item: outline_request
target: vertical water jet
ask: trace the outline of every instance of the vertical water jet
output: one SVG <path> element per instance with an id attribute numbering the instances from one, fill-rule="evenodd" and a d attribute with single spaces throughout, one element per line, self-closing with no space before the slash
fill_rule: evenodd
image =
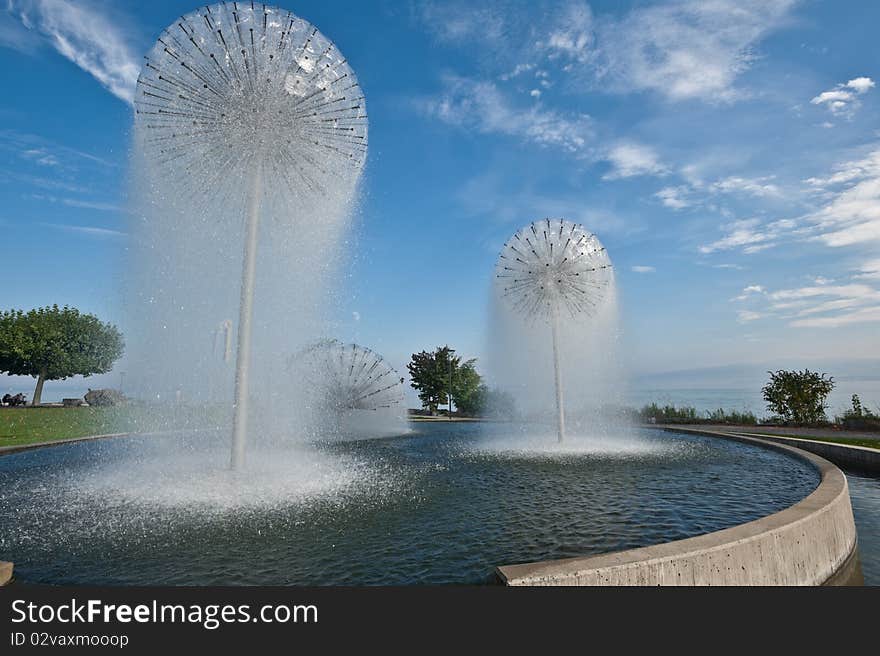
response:
<path id="1" fill-rule="evenodd" d="M 560 313 L 566 313 L 571 320 L 592 314 L 603 300 L 610 280 L 611 263 L 606 250 L 595 236 L 582 226 L 566 220 L 546 218 L 518 230 L 505 244 L 496 263 L 496 279 L 501 285 L 501 293 L 514 311 L 529 321 L 548 321 L 551 333 L 558 442 L 563 443 L 565 436 L 565 414 L 559 338 Z"/>
<path id="2" fill-rule="evenodd" d="M 286 230 L 303 227 L 309 219 L 339 220 L 357 184 L 367 153 L 367 118 L 364 98 L 353 70 L 335 45 L 308 22 L 283 9 L 252 3 L 217 3 L 186 14 L 166 29 L 146 58 L 136 89 L 136 143 L 154 206 L 154 216 L 161 212 L 197 224 L 194 233 L 218 241 L 228 235 L 241 234 L 243 243 L 238 316 L 231 458 L 232 469 L 243 466 L 252 389 L 252 337 L 255 307 L 261 303 L 259 288 L 261 238 L 284 243 Z M 214 230 L 210 221 L 228 221 L 225 229 Z M 332 241 L 331 229 L 319 231 L 318 238 Z M 218 285 L 217 296 L 226 294 Z M 212 301 L 197 299 L 204 306 Z"/>

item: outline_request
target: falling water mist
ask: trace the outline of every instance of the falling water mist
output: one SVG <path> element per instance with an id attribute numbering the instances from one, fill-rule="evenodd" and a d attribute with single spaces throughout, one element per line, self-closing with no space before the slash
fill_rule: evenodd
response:
<path id="1" fill-rule="evenodd" d="M 310 24 L 287 11 L 264 5 L 218 5 L 198 9 L 167 28 L 149 54 L 138 82 L 132 165 L 133 216 L 128 318 L 127 392 L 136 399 L 142 431 L 174 432 L 162 449 L 134 450 L 140 467 L 108 472 L 101 481 L 131 495 L 185 501 L 219 505 L 296 497 L 304 490 L 336 489 L 359 465 L 335 460 L 312 446 L 339 436 L 338 424 L 313 413 L 307 388 L 316 382 L 289 369 L 289 356 L 328 332 L 339 301 L 338 286 L 352 240 L 351 219 L 367 148 L 367 121 L 364 98 L 353 71 L 337 48 Z M 245 288 L 253 289 L 251 349 L 241 349 L 251 368 L 245 395 L 236 396 L 236 361 Z M 246 465 L 241 472 L 228 472 L 232 418 L 238 401 L 241 409 L 247 400 Z M 254 273 L 249 278 L 246 252 L 253 253 Z M 256 241 L 247 240 L 251 227 L 256 229 Z"/>
<path id="2" fill-rule="evenodd" d="M 607 261 L 602 245 L 587 246 L 594 237 L 582 227 L 560 220 L 535 222 L 538 231 L 521 230 L 506 245 L 499 262 L 490 298 L 490 339 L 488 363 L 491 386 L 513 397 L 516 415 L 508 417 L 510 438 L 492 440 L 495 447 L 526 450 L 555 451 L 623 452 L 640 449 L 644 446 L 636 437 L 621 401 L 625 396 L 626 376 L 619 356 L 620 330 L 616 282 L 610 266 L 595 263 L 582 265 L 582 271 L 575 271 L 571 264 L 581 253 L 563 252 L 580 235 L 583 257 L 599 254 Z M 557 349 L 564 406 L 565 440 L 557 439 L 558 425 L 552 328 L 553 312 L 557 314 Z M 572 282 L 561 291 L 548 290 L 547 281 L 539 278 L 531 288 L 526 278 L 534 274 L 544 275 L 545 268 L 556 267 L 563 275 L 551 275 L 552 283 L 569 275 Z M 582 281 L 601 269 L 602 279 L 592 288 Z M 561 298 L 568 292 L 581 294 L 571 299 Z M 555 310 L 546 310 L 546 305 L 559 303 Z M 519 263 L 510 266 L 511 258 Z"/>

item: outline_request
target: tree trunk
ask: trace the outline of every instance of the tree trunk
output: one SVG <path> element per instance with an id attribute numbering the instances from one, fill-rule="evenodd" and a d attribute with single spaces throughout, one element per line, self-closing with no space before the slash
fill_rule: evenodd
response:
<path id="1" fill-rule="evenodd" d="M 41 396 L 43 387 L 45 380 L 46 372 L 41 372 L 38 377 L 31 405 L 34 406 L 41 404 Z"/>

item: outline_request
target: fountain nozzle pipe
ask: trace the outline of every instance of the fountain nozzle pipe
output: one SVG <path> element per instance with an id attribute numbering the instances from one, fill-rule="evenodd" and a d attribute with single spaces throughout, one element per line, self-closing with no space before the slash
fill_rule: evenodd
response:
<path id="1" fill-rule="evenodd" d="M 554 365 L 555 389 L 557 413 L 558 443 L 563 443 L 565 431 L 564 406 L 563 394 L 558 342 L 558 312 L 554 303 L 551 310 L 551 327 Z"/>
<path id="2" fill-rule="evenodd" d="M 260 205 L 262 190 L 262 165 L 258 162 L 255 166 L 251 182 L 250 197 L 246 225 L 246 240 L 243 260 L 236 360 L 234 411 L 230 467 L 239 470 L 244 465 L 248 417 L 249 385 L 249 374 L 251 362 L 251 336 L 258 236 Z"/>

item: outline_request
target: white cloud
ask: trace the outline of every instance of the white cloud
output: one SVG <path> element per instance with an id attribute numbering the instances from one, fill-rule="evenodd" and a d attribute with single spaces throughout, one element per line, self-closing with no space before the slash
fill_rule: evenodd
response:
<path id="1" fill-rule="evenodd" d="M 880 292 L 867 285 L 860 284 L 839 285 L 841 286 L 822 285 L 780 290 L 769 294 L 769 298 L 774 301 L 800 299 L 828 296 L 859 299 L 875 299 L 880 300 Z"/>
<path id="2" fill-rule="evenodd" d="M 122 209 L 118 204 L 96 201 L 89 201 L 67 198 L 62 200 L 63 204 L 72 207 L 91 209 L 102 211 L 119 211 Z"/>
<path id="3" fill-rule="evenodd" d="M 418 6 L 419 18 L 437 38 L 445 42 L 459 42 L 476 40 L 487 41 L 494 41 L 503 37 L 505 30 L 504 14 L 489 7 L 479 7 L 467 2 L 421 2 Z"/>
<path id="4" fill-rule="evenodd" d="M 787 226 L 787 222 L 779 221 L 763 224 L 757 219 L 748 219 L 731 222 L 723 227 L 727 234 L 722 238 L 699 248 L 700 252 L 705 254 L 738 248 L 742 248 L 743 252 L 748 254 L 760 252 L 775 245 L 775 240 L 780 236 L 782 229 Z"/>
<path id="5" fill-rule="evenodd" d="M 825 194 L 829 199 L 823 207 L 804 218 L 817 234 L 813 237 L 834 248 L 880 241 L 880 149 L 876 149 L 861 159 L 839 164 L 832 175 L 826 178 L 808 178 L 807 183 Z"/>
<path id="6" fill-rule="evenodd" d="M 636 8 L 619 20 L 611 19 L 600 21 L 597 36 L 597 68 L 599 80 L 615 91 L 652 91 L 674 101 L 696 98 L 712 101 L 731 101 L 741 94 L 734 86 L 737 77 L 747 69 L 755 58 L 755 46 L 766 36 L 783 25 L 791 8 L 796 4 L 794 0 L 714 0 L 707 2 L 693 0 Z"/>
<path id="7" fill-rule="evenodd" d="M 734 176 L 728 176 L 712 182 L 705 182 L 692 174 L 692 167 L 683 167 L 682 174 L 689 179 L 688 183 L 676 186 L 666 187 L 653 194 L 665 206 L 674 210 L 679 210 L 709 203 L 711 197 L 721 195 L 753 196 L 760 198 L 779 198 L 783 196 L 781 189 L 775 184 L 771 182 L 775 176 L 754 177 Z M 714 205 L 710 205 L 715 210 L 719 210 Z"/>
<path id="8" fill-rule="evenodd" d="M 535 65 L 531 63 L 517 64 L 511 72 L 500 75 L 500 79 L 503 81 L 507 81 L 511 79 L 515 78 L 526 72 L 528 72 L 534 69 Z"/>
<path id="9" fill-rule="evenodd" d="M 41 223 L 37 224 L 47 228 L 56 229 L 84 234 L 90 236 L 102 238 L 113 238 L 126 237 L 127 233 L 121 231 L 99 227 L 48 223 Z"/>
<path id="10" fill-rule="evenodd" d="M 859 93 L 863 93 L 874 87 L 875 85 L 874 81 L 868 77 L 858 77 L 847 82 L 846 86 L 854 90 Z"/>
<path id="11" fill-rule="evenodd" d="M 795 320 L 788 325 L 795 327 L 835 328 L 856 323 L 880 322 L 880 305 L 859 309 L 851 312 L 828 317 L 820 317 Z"/>
<path id="12" fill-rule="evenodd" d="M 91 7 L 87 3 L 68 0 L 33 0 L 29 3 L 18 0 L 9 0 L 9 10 L 20 18 L 25 27 L 42 34 L 59 53 L 93 76 L 113 94 L 129 103 L 133 101 L 134 91 L 140 68 L 139 62 L 120 30 L 105 17 L 104 13 Z"/>
<path id="13" fill-rule="evenodd" d="M 738 301 L 744 301 L 748 299 L 753 295 L 757 295 L 764 294 L 765 290 L 763 286 L 759 285 L 749 285 L 743 289 L 742 293 L 733 299 L 731 300 Z"/>
<path id="14" fill-rule="evenodd" d="M 26 54 L 32 54 L 39 48 L 39 40 L 35 39 L 28 29 L 23 26 L 20 21 L 7 12 L 0 9 L 0 47 L 5 47 L 13 49 Z"/>
<path id="15" fill-rule="evenodd" d="M 619 142 L 610 148 L 606 155 L 606 159 L 611 163 L 612 169 L 602 177 L 606 180 L 611 180 L 646 175 L 662 176 L 668 174 L 668 169 L 660 161 L 656 152 L 648 146 L 632 142 Z"/>
<path id="16" fill-rule="evenodd" d="M 660 199 L 663 205 L 675 210 L 679 210 L 691 206 L 691 202 L 686 197 L 689 192 L 689 187 L 683 185 L 675 187 L 665 187 L 654 194 L 654 196 Z"/>
<path id="17" fill-rule="evenodd" d="M 23 151 L 20 153 L 22 158 L 32 161 L 42 166 L 58 166 L 60 162 L 57 157 L 43 148 L 32 148 Z"/>
<path id="18" fill-rule="evenodd" d="M 449 124 L 490 134 L 501 134 L 519 138 L 538 145 L 556 147 L 571 153 L 585 154 L 593 138 L 592 120 L 585 114 L 565 116 L 553 110 L 545 109 L 538 103 L 523 108 L 512 105 L 495 83 L 450 75 L 444 78 L 445 90 L 439 98 L 419 101 L 418 105 L 427 114 Z"/>
<path id="19" fill-rule="evenodd" d="M 876 259 L 870 260 L 862 264 L 859 268 L 860 273 L 856 274 L 854 277 L 858 279 L 880 280 L 880 258 Z"/>
<path id="20" fill-rule="evenodd" d="M 748 94 L 734 87 L 738 77 L 758 58 L 756 51 L 760 41 L 786 24 L 791 10 L 800 0 L 678 0 L 634 8 L 628 11 L 595 15 L 586 1 L 572 0 L 556 5 L 545 18 L 534 20 L 521 19 L 517 4 L 497 3 L 488 8 L 460 1 L 443 4 L 434 2 L 422 3 L 417 11 L 422 23 L 442 41 L 462 44 L 497 65 L 498 60 L 513 59 L 519 63 L 515 70 L 500 77 L 503 81 L 541 65 L 541 61 L 554 64 L 574 87 L 615 93 L 652 92 L 672 101 L 696 99 L 723 103 Z M 474 43 L 488 43 L 491 47 L 475 48 Z"/>
<path id="21" fill-rule="evenodd" d="M 860 101 L 856 97 L 865 93 L 876 85 L 870 77 L 859 77 L 840 84 L 830 90 L 823 92 L 811 99 L 811 105 L 824 105 L 832 114 L 851 118 L 860 105 Z"/>
<path id="22" fill-rule="evenodd" d="M 631 267 L 632 271 L 636 273 L 654 273 L 656 270 L 656 268 L 652 266 L 640 265 L 635 265 Z"/>
<path id="23" fill-rule="evenodd" d="M 790 327 L 835 327 L 856 323 L 880 321 L 880 290 L 868 284 L 852 283 L 835 285 L 818 277 L 820 283 L 802 287 L 769 291 L 760 286 L 746 287 L 755 291 L 741 296 L 735 300 L 760 300 L 761 307 L 740 311 L 738 317 L 739 322 L 753 320 L 745 317 L 776 317 L 787 321 Z"/>
<path id="24" fill-rule="evenodd" d="M 740 323 L 745 323 L 757 320 L 763 318 L 764 315 L 758 312 L 747 310 L 740 310 L 737 314 L 737 321 Z"/>
<path id="25" fill-rule="evenodd" d="M 775 176 L 771 176 L 756 178 L 747 178 L 736 176 L 730 176 L 717 181 L 709 185 L 709 191 L 721 193 L 742 193 L 759 197 L 776 196 L 780 196 L 780 191 L 777 186 L 768 182 Z"/>
<path id="26" fill-rule="evenodd" d="M 536 47 L 547 52 L 550 59 L 562 57 L 582 63 L 586 62 L 592 57 L 594 44 L 593 19 L 592 12 L 588 4 L 572 2 L 565 8 L 564 12 L 554 24 L 546 38 L 537 42 Z"/>

